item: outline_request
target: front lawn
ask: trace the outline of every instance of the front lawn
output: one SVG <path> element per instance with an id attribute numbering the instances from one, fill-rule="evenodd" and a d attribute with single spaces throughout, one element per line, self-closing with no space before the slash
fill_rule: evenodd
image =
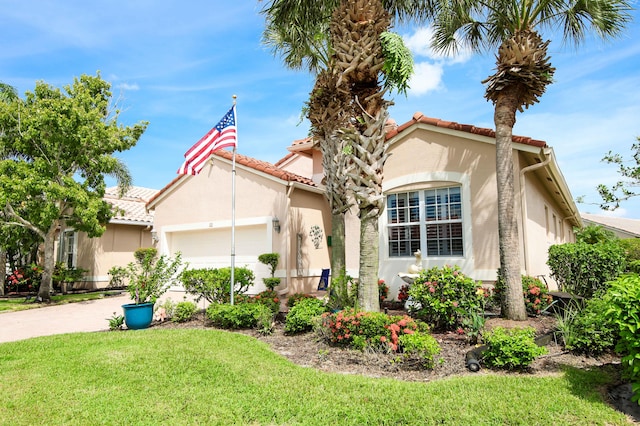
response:
<path id="1" fill-rule="evenodd" d="M 101 291 L 61 295 L 52 295 L 50 304 L 38 303 L 34 301 L 34 296 L 28 297 L 5 297 L 0 299 L 0 312 L 13 311 L 18 311 L 43 307 L 61 304 L 79 302 L 83 301 L 99 299 L 120 293 L 120 291 Z"/>
<path id="2" fill-rule="evenodd" d="M 592 371 L 568 369 L 562 375 L 537 378 L 524 375 L 506 375 L 482 372 L 475 375 L 425 383 L 413 383 L 348 375 L 324 373 L 297 366 L 271 351 L 266 344 L 246 335 L 211 329 L 152 329 L 138 331 L 68 334 L 0 344 L 0 425 L 60 424 L 71 425 L 102 424 L 297 424 L 324 425 L 401 424 L 582 425 L 614 425 L 629 424 L 624 415 L 604 403 L 598 391 L 611 380 L 602 370 Z"/>

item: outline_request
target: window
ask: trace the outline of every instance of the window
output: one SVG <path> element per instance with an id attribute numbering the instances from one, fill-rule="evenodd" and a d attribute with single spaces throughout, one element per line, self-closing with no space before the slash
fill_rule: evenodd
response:
<path id="1" fill-rule="evenodd" d="M 76 263 L 77 245 L 77 232 L 73 231 L 65 231 L 62 235 L 61 243 L 60 258 L 59 260 L 65 264 L 69 268 L 74 268 Z"/>
<path id="2" fill-rule="evenodd" d="M 389 244 L 389 256 L 394 257 L 410 256 L 419 249 L 428 256 L 463 256 L 463 233 L 461 187 L 453 187 L 441 188 L 387 195 L 387 209 Z"/>

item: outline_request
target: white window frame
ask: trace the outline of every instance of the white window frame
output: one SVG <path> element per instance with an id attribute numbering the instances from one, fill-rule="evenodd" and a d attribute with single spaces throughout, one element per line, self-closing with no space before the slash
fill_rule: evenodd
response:
<path id="1" fill-rule="evenodd" d="M 74 230 L 70 229 L 62 232 L 60 236 L 60 246 L 58 262 L 63 262 L 68 268 L 75 268 L 77 264 L 78 240 L 78 232 Z M 71 255 L 71 260 L 72 264 L 69 266 L 69 255 Z M 71 244 L 71 248 L 68 240 L 72 239 Z M 72 250 L 69 253 L 69 247 Z"/>
<path id="2" fill-rule="evenodd" d="M 383 183 L 383 189 L 386 204 L 386 195 L 391 194 L 414 192 L 419 192 L 421 201 L 420 208 L 421 221 L 419 222 L 421 227 L 420 246 L 423 258 L 437 259 L 449 263 L 458 263 L 462 261 L 473 262 L 473 257 L 471 209 L 470 178 L 468 174 L 453 172 L 428 172 L 403 176 Z M 449 255 L 427 256 L 426 227 L 427 223 L 424 219 L 424 190 L 445 188 L 459 186 L 461 193 L 462 219 L 462 255 Z M 388 223 L 388 215 L 386 211 L 382 216 L 379 224 L 381 231 L 381 251 L 386 259 L 406 259 L 414 255 L 391 256 L 389 252 L 389 227 L 393 224 Z"/>

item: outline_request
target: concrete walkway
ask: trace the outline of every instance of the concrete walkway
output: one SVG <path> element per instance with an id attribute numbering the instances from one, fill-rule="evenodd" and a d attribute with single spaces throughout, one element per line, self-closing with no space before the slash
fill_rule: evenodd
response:
<path id="1" fill-rule="evenodd" d="M 102 299 L 52 306 L 47 306 L 21 311 L 0 313 L 0 343 L 21 340 L 34 337 L 75 332 L 91 332 L 109 329 L 108 319 L 112 318 L 114 314 L 122 315 L 122 305 L 132 302 L 127 293 L 116 296 L 109 296 Z"/>

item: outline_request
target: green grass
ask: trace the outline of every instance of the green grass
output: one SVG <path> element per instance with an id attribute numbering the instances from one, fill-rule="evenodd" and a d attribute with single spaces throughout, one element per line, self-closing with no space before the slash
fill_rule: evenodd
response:
<path id="1" fill-rule="evenodd" d="M 51 297 L 51 303 L 49 304 L 35 303 L 33 297 L 29 299 L 25 297 L 13 297 L 0 299 L 0 312 L 17 311 L 45 307 L 55 305 L 78 302 L 90 300 L 101 299 L 110 295 L 120 293 L 117 291 L 99 291 L 97 292 L 79 293 L 75 294 L 55 295 Z"/>
<path id="2" fill-rule="evenodd" d="M 495 375 L 483 371 L 477 375 L 424 383 L 413 383 L 348 375 L 330 374 L 297 366 L 271 351 L 266 344 L 243 334 L 201 329 L 152 329 L 136 331 L 68 334 L 0 344 L 0 425 L 92 425 L 96 424 L 123 425 L 193 424 L 290 425 L 405 425 L 443 424 L 452 425 L 607 425 L 628 424 L 625 417 L 604 403 L 596 390 L 612 379 L 601 371 L 566 370 L 563 375 L 539 378 L 520 375 Z"/>

